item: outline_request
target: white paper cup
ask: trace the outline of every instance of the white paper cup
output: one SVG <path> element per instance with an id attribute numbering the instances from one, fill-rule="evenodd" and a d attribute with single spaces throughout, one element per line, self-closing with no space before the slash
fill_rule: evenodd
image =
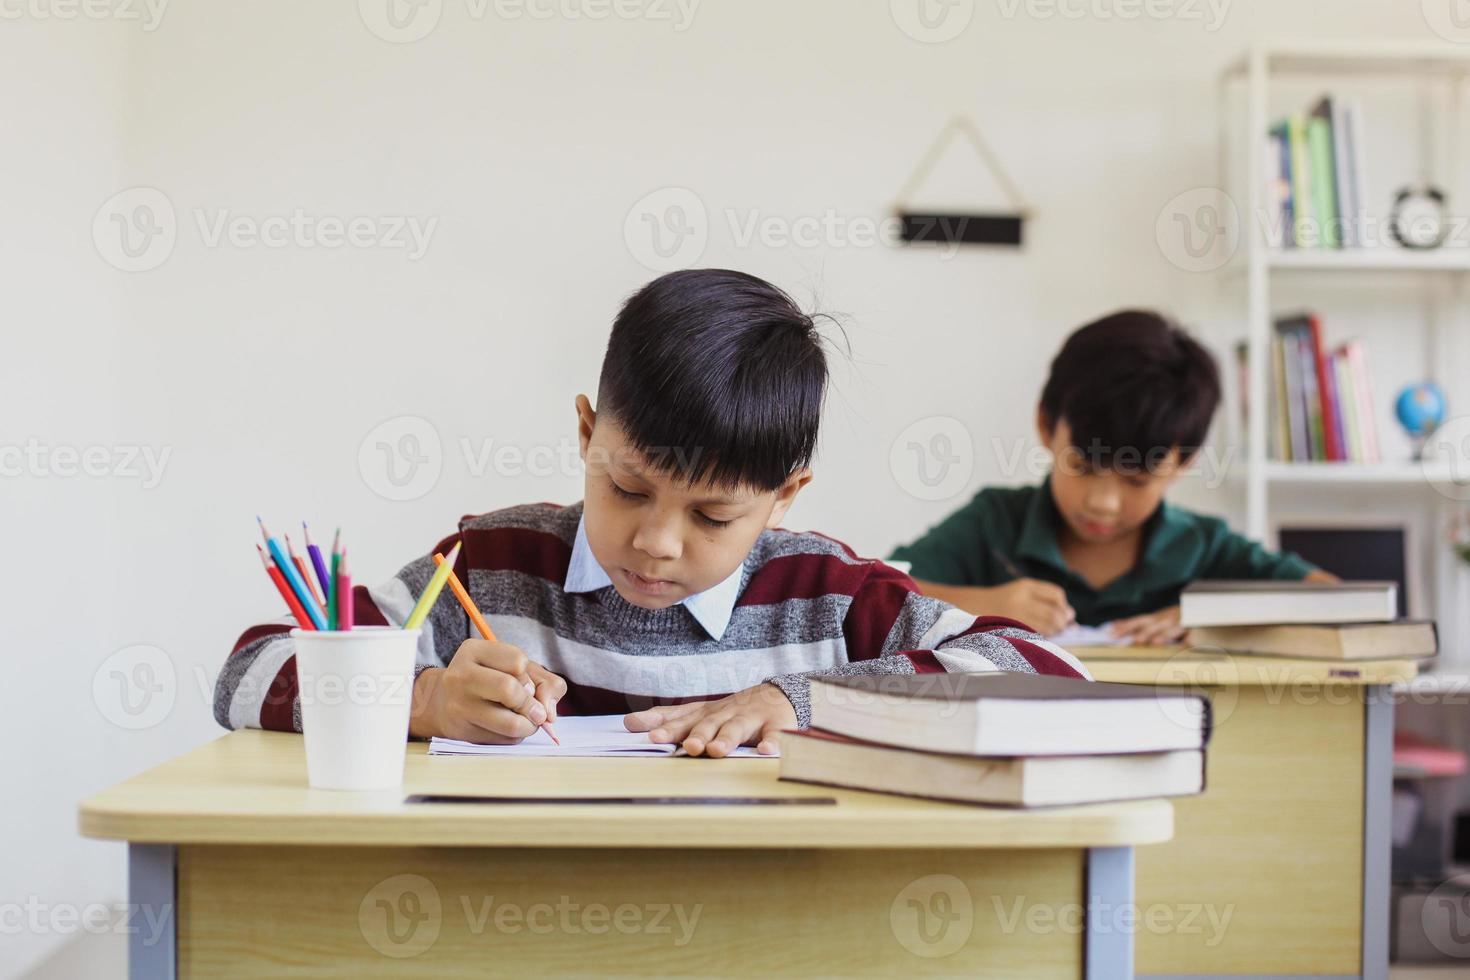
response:
<path id="1" fill-rule="evenodd" d="M 391 789 L 402 784 L 412 697 L 413 670 L 420 631 L 385 627 L 358 627 L 349 632 L 293 629 L 309 786 L 322 789 L 357 790 Z"/>

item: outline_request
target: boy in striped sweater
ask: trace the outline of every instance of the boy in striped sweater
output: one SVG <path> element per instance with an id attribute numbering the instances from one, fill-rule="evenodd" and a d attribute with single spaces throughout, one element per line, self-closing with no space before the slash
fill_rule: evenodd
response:
<path id="1" fill-rule="evenodd" d="M 1015 621 L 972 615 L 919 593 L 908 576 L 822 535 L 777 529 L 794 500 L 808 482 L 828 377 L 816 324 L 784 292 L 753 276 L 722 270 L 689 270 L 660 277 L 629 298 L 615 320 L 601 373 L 596 409 L 584 394 L 575 399 L 586 498 L 573 506 L 529 504 L 462 519 L 456 531 L 381 586 L 354 590 L 358 624 L 402 624 L 433 571 L 432 554 L 463 541 L 455 571 L 495 628 L 497 642 L 483 640 L 446 590 L 423 627 L 413 688 L 410 734 L 495 743 L 517 742 L 560 714 L 624 713 L 627 727 L 699 755 L 722 757 L 744 743 L 773 754 L 778 732 L 808 721 L 808 677 L 824 674 L 1013 671 L 1088 676 L 1077 660 Z M 216 684 L 215 716 L 223 726 L 301 729 L 294 654 L 285 623 L 251 627 L 238 640 Z"/>

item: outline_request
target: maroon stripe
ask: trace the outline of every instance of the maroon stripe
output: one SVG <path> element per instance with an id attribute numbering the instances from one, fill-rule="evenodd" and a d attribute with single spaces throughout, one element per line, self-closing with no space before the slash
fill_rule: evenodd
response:
<path id="1" fill-rule="evenodd" d="M 737 606 L 776 604 L 792 599 L 810 599 L 830 595 L 855 596 L 875 564 L 853 564 L 833 555 L 798 554 L 778 557 L 766 563 L 752 575 L 737 602 Z"/>
<path id="2" fill-rule="evenodd" d="M 874 563 L 865 567 L 870 570 L 869 580 L 864 584 L 859 595 L 853 601 L 843 623 L 844 635 L 849 661 L 867 660 L 878 657 L 900 614 L 913 594 L 907 576 L 882 563 Z"/>
<path id="3" fill-rule="evenodd" d="M 1079 678 L 1084 679 L 1082 674 L 1064 660 L 1046 649 L 1026 640 L 1009 637 L 1004 637 L 1039 674 Z"/>
<path id="4" fill-rule="evenodd" d="M 899 655 L 908 659 L 913 665 L 915 673 L 919 674 L 940 673 L 945 673 L 946 669 L 939 661 L 933 651 L 916 651 L 906 651 Z"/>
<path id="5" fill-rule="evenodd" d="M 282 624 L 261 624 L 249 628 L 242 633 L 235 643 L 231 651 L 232 656 L 248 646 L 263 638 L 288 633 L 292 627 Z"/>
<path id="6" fill-rule="evenodd" d="M 296 669 L 296 659 L 294 654 L 285 661 L 265 693 L 260 711 L 260 724 L 263 729 L 281 731 L 293 731 L 293 704 L 298 691 L 298 677 Z"/>
<path id="7" fill-rule="evenodd" d="M 571 558 L 571 546 L 553 533 L 521 528 L 471 528 L 464 531 L 465 546 L 460 559 L 456 564 L 456 574 L 465 577 L 470 569 L 494 571 L 513 571 L 536 576 L 559 586 L 564 583 Z"/>
<path id="8" fill-rule="evenodd" d="M 468 514 L 461 517 L 459 524 L 461 528 L 467 523 L 501 513 L 501 509 L 477 514 Z M 530 507 L 540 507 L 549 508 L 558 511 L 564 509 L 562 504 L 553 502 L 544 501 L 526 505 Z"/>
<path id="9" fill-rule="evenodd" d="M 372 599 L 367 586 L 355 585 L 353 589 L 353 606 L 354 626 L 388 626 L 389 622 Z"/>

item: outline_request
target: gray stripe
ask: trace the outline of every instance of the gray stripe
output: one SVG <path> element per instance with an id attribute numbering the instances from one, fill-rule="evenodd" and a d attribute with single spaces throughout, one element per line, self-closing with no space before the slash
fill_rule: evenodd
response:
<path id="1" fill-rule="evenodd" d="M 281 632 L 261 637 L 228 656 L 216 680 L 213 701 L 213 715 L 218 724 L 227 729 L 234 728 L 230 721 L 231 706 L 241 681 L 266 645 L 287 635 Z M 254 716 L 258 718 L 259 703 L 255 705 Z"/>
<path id="2" fill-rule="evenodd" d="M 568 594 L 526 574 L 501 570 L 472 570 L 467 588 L 493 628 L 496 616 L 520 617 L 537 621 L 564 639 L 619 652 L 651 656 L 667 656 L 817 642 L 843 636 L 842 623 L 852 602 L 849 597 L 833 594 L 812 599 L 789 599 L 775 605 L 736 607 L 722 639 L 713 641 L 683 605 L 653 612 L 632 606 L 610 586 L 592 593 Z M 457 635 L 461 640 L 469 627 L 465 624 Z M 650 628 L 630 628 L 630 621 Z"/>
<path id="3" fill-rule="evenodd" d="M 569 546 L 574 542 L 576 529 L 583 513 L 583 503 L 579 503 L 559 508 L 554 505 L 543 503 L 518 505 L 474 516 L 462 522 L 461 529 L 489 530 L 505 528 L 523 529 L 554 534 Z"/>

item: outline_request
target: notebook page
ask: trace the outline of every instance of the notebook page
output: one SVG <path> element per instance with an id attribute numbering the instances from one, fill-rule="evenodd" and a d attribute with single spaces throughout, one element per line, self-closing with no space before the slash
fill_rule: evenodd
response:
<path id="1" fill-rule="evenodd" d="M 623 714 L 595 716 L 561 716 L 553 724 L 562 745 L 556 746 L 541 728 L 517 745 L 483 745 L 465 741 L 435 737 L 430 740 L 429 755 L 478 755 L 535 757 L 539 756 L 652 757 L 673 755 L 679 750 L 677 745 L 652 743 L 646 733 L 628 732 L 623 723 Z M 731 756 L 753 756 L 757 754 L 752 747 L 740 747 Z"/>

